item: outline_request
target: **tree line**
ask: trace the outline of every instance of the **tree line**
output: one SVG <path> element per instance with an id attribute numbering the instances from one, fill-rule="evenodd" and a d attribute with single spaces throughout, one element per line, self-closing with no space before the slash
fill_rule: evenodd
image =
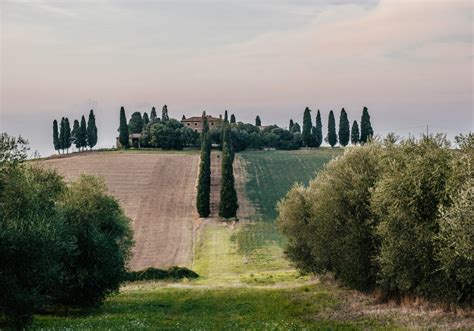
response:
<path id="1" fill-rule="evenodd" d="M 88 147 L 91 149 L 97 144 L 98 138 L 98 131 L 93 110 L 91 108 L 87 124 L 84 115 L 81 117 L 81 122 L 74 120 L 72 131 L 71 129 L 69 120 L 67 117 L 63 117 L 58 127 L 58 120 L 53 120 L 53 145 L 60 155 L 60 150 L 64 155 L 64 151 L 69 152 L 69 148 L 74 144 L 77 150 L 80 151 Z"/>
<path id="2" fill-rule="evenodd" d="M 63 311 L 72 308 L 98 306 L 109 294 L 117 292 L 122 281 L 126 279 L 127 264 L 131 255 L 132 233 L 129 220 L 125 215 L 117 200 L 107 194 L 105 183 L 97 177 L 83 175 L 77 180 L 67 185 L 62 178 L 53 170 L 47 170 L 35 164 L 26 162 L 27 142 L 20 138 L 16 139 L 2 133 L 0 141 L 0 257 L 0 312 L 16 329 L 22 329 L 30 323 L 34 313 Z"/>
<path id="3" fill-rule="evenodd" d="M 391 133 L 383 142 L 372 142 L 359 148 L 346 150 L 343 156 L 333 160 L 310 182 L 309 186 L 295 185 L 278 205 L 279 215 L 279 227 L 288 239 L 286 254 L 300 270 L 317 274 L 331 273 L 346 286 L 365 291 L 376 289 L 386 298 L 401 298 L 405 296 L 419 296 L 444 302 L 472 305 L 474 296 L 474 260 L 472 255 L 474 239 L 474 167 L 474 138 L 473 134 L 457 137 L 460 150 L 453 150 L 444 136 L 425 136 L 418 140 L 411 138 L 397 143 L 397 137 Z"/>

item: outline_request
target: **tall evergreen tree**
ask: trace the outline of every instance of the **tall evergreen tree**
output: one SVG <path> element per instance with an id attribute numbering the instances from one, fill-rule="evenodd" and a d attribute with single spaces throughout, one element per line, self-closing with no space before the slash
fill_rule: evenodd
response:
<path id="1" fill-rule="evenodd" d="M 303 122 L 303 127 L 302 136 L 303 144 L 307 147 L 311 147 L 312 143 L 311 144 L 312 124 L 311 115 L 311 111 L 307 106 L 304 111 Z"/>
<path id="2" fill-rule="evenodd" d="M 165 104 L 162 109 L 162 115 L 161 120 L 165 122 L 169 120 L 168 109 L 167 110 L 167 105 Z"/>
<path id="3" fill-rule="evenodd" d="M 289 126 L 288 130 L 291 132 L 293 132 L 293 129 L 294 123 L 292 119 L 290 119 Z"/>
<path id="4" fill-rule="evenodd" d="M 207 117 L 203 115 L 203 130 L 201 133 L 201 158 L 197 192 L 197 199 L 196 203 L 198 214 L 199 212 L 200 217 L 208 217 L 210 213 L 210 199 L 211 177 L 211 171 L 210 167 L 211 163 L 211 147 L 209 131 L 209 126 L 207 121 Z"/>
<path id="5" fill-rule="evenodd" d="M 54 149 L 58 151 L 58 153 L 59 153 L 61 145 L 60 146 L 60 141 L 58 128 L 58 124 L 57 120 L 54 120 L 53 123 L 53 143 Z"/>
<path id="6" fill-rule="evenodd" d="M 231 114 L 230 121 L 231 124 L 235 124 L 236 123 L 236 119 L 234 114 Z"/>
<path id="7" fill-rule="evenodd" d="M 131 117 L 129 123 L 129 132 L 130 134 L 137 133 L 142 133 L 143 129 L 143 122 L 142 117 L 140 112 L 134 112 Z"/>
<path id="8" fill-rule="evenodd" d="M 363 144 L 367 142 L 373 135 L 373 129 L 371 125 L 370 116 L 367 107 L 364 107 L 361 119 L 360 132 L 361 130 L 360 138 L 360 142 Z"/>
<path id="9" fill-rule="evenodd" d="M 224 123 L 228 123 L 228 112 L 229 111 L 225 110 L 224 117 Z"/>
<path id="10" fill-rule="evenodd" d="M 340 114 L 339 127 L 339 141 L 340 145 L 344 147 L 349 143 L 350 135 L 350 124 L 348 119 L 347 114 L 344 108 L 343 107 Z"/>
<path id="11" fill-rule="evenodd" d="M 292 128 L 292 133 L 301 133 L 301 128 L 298 122 L 295 122 Z"/>
<path id="12" fill-rule="evenodd" d="M 65 130 L 64 137 L 64 146 L 68 153 L 69 148 L 71 147 L 72 141 L 71 131 L 69 119 L 66 117 L 64 121 L 64 126 Z"/>
<path id="13" fill-rule="evenodd" d="M 358 124 L 356 120 L 354 120 L 352 125 L 351 134 L 351 142 L 354 146 L 355 145 L 359 142 L 360 138 L 359 128 Z"/>
<path id="14" fill-rule="evenodd" d="M 334 114 L 332 110 L 331 110 L 329 114 L 328 125 L 328 131 L 327 142 L 331 145 L 329 146 L 334 147 L 337 143 L 336 125 L 335 120 Z"/>
<path id="15" fill-rule="evenodd" d="M 72 141 L 73 141 L 76 148 L 78 150 L 80 149 L 79 140 L 80 129 L 80 125 L 78 120 L 74 120 L 73 127 L 73 129 L 71 133 L 72 137 Z"/>
<path id="16" fill-rule="evenodd" d="M 86 146 L 87 148 L 87 128 L 86 121 L 84 115 L 83 115 L 81 119 L 79 133 L 79 142 L 82 149 L 84 149 Z"/>
<path id="17" fill-rule="evenodd" d="M 315 132 L 316 138 L 315 136 L 316 143 L 315 147 L 319 148 L 321 145 L 323 141 L 322 124 L 320 112 L 320 110 L 318 109 L 316 117 L 316 121 Z"/>
<path id="18" fill-rule="evenodd" d="M 143 128 L 146 128 L 150 121 L 149 118 L 148 114 L 145 112 L 144 111 L 143 118 Z"/>
<path id="19" fill-rule="evenodd" d="M 66 147 L 65 143 L 66 135 L 65 123 L 65 119 L 63 116 L 60 123 L 59 136 L 59 148 L 62 150 L 63 154 Z"/>
<path id="20" fill-rule="evenodd" d="M 157 115 L 155 107 L 152 107 L 152 109 L 150 113 L 150 121 L 153 122 L 157 119 Z"/>
<path id="21" fill-rule="evenodd" d="M 233 162 L 232 147 L 230 131 L 229 125 L 225 125 L 224 128 L 225 133 L 224 134 L 225 139 L 223 147 L 222 156 L 222 171 L 220 195 L 219 216 L 226 219 L 232 218 L 236 217 L 236 213 L 238 208 L 238 204 L 237 195 L 235 188 L 235 181 L 233 173 Z"/>
<path id="22" fill-rule="evenodd" d="M 260 127 L 261 127 L 261 120 L 259 115 L 257 115 L 255 121 L 255 126 Z"/>
<path id="23" fill-rule="evenodd" d="M 125 113 L 124 107 L 121 107 L 120 112 L 120 116 L 119 137 L 119 141 L 120 145 L 124 148 L 128 148 L 129 144 L 129 134 L 126 116 Z M 152 110 L 152 117 L 154 112 L 153 113 L 154 107 Z M 156 117 L 156 111 L 155 113 L 155 119 Z"/>
<path id="24" fill-rule="evenodd" d="M 91 149 L 97 144 L 98 136 L 97 128 L 95 120 L 95 116 L 93 111 L 91 108 L 89 115 L 87 126 L 87 143 L 88 145 Z"/>

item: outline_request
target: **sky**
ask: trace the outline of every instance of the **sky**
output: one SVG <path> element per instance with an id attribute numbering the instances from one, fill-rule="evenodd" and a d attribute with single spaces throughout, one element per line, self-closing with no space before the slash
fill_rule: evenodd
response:
<path id="1" fill-rule="evenodd" d="M 256 115 L 260 115 L 264 125 L 275 124 L 286 127 L 290 118 L 301 123 L 305 107 L 312 109 L 313 121 L 319 108 L 326 128 L 328 112 L 334 109 L 337 122 L 340 110 L 344 107 L 351 121 L 359 121 L 363 107 L 368 107 L 375 133 L 382 136 L 392 131 L 401 136 L 418 135 L 425 131 L 447 133 L 450 138 L 459 133 L 473 131 L 474 123 L 473 105 L 474 3 L 469 0 L 179 0 L 172 1 L 130 0 L 28 0 L 0 0 L 0 131 L 29 138 L 31 148 L 46 156 L 54 152 L 52 145 L 52 120 L 66 116 L 72 121 L 95 110 L 99 132 L 98 147 L 112 147 L 117 133 L 120 106 L 124 106 L 129 117 L 133 111 L 149 112 L 152 106 L 167 105 L 171 117 L 200 115 L 203 110 L 212 115 L 222 114 L 226 109 L 241 121 L 253 123 Z"/>

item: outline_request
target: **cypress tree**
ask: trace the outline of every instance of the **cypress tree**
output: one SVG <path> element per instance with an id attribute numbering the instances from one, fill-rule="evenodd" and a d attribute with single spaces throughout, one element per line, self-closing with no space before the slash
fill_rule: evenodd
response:
<path id="1" fill-rule="evenodd" d="M 255 126 L 260 127 L 261 127 L 261 120 L 259 116 L 257 114 L 255 121 Z"/>
<path id="2" fill-rule="evenodd" d="M 228 125 L 224 125 L 224 135 L 225 139 L 223 147 L 222 156 L 222 174 L 220 194 L 219 216 L 226 219 L 236 217 L 236 213 L 238 208 L 238 204 L 237 195 L 235 188 L 235 181 L 233 173 L 233 160 L 231 142 L 230 130 Z"/>
<path id="3" fill-rule="evenodd" d="M 91 108 L 89 115 L 87 126 L 87 145 L 92 149 L 97 143 L 98 137 L 97 133 L 97 129 L 95 120 L 95 116 L 93 111 Z"/>
<path id="4" fill-rule="evenodd" d="M 60 146 L 60 142 L 59 138 L 58 125 L 57 120 L 54 120 L 53 123 L 53 143 L 54 149 L 58 151 L 59 154 Z"/>
<path id="5" fill-rule="evenodd" d="M 123 148 L 128 148 L 129 144 L 129 134 L 127 122 L 124 107 L 121 107 L 120 112 L 120 116 L 119 137 L 119 142 Z M 152 110 L 152 115 L 153 113 L 154 107 Z M 156 112 L 155 115 L 156 117 Z"/>
<path id="6" fill-rule="evenodd" d="M 360 132 L 361 130 L 360 138 L 360 142 L 363 144 L 367 142 L 373 135 L 373 129 L 371 125 L 370 118 L 367 107 L 364 107 L 361 119 Z"/>
<path id="7" fill-rule="evenodd" d="M 228 123 L 228 112 L 229 111 L 225 110 L 224 119 L 224 123 Z"/>
<path id="8" fill-rule="evenodd" d="M 162 115 L 161 120 L 165 122 L 169 120 L 168 109 L 167 110 L 167 105 L 165 104 L 162 109 Z"/>
<path id="9" fill-rule="evenodd" d="M 304 111 L 303 122 L 303 126 L 302 137 L 303 143 L 306 147 L 310 147 L 312 145 L 311 142 L 312 124 L 311 115 L 311 111 L 307 106 Z"/>
<path id="10" fill-rule="evenodd" d="M 234 114 L 231 114 L 230 121 L 231 124 L 235 124 L 236 123 L 236 119 Z"/>
<path id="11" fill-rule="evenodd" d="M 207 121 L 207 117 L 203 116 L 203 130 L 201 134 L 201 158 L 199 176 L 198 181 L 197 196 L 197 200 L 196 204 L 198 213 L 199 213 L 200 217 L 208 217 L 210 213 L 210 199 L 211 177 L 211 171 L 210 167 L 211 163 L 211 149 L 209 131 L 209 127 Z"/>
<path id="12" fill-rule="evenodd" d="M 316 119 L 315 133 L 316 137 L 315 136 L 316 143 L 315 147 L 319 148 L 321 145 L 323 141 L 322 127 L 322 123 L 321 118 L 320 111 L 318 108 Z"/>
<path id="13" fill-rule="evenodd" d="M 73 127 L 73 129 L 71 133 L 72 137 L 72 141 L 74 142 L 76 149 L 80 150 L 79 141 L 80 125 L 78 120 L 74 120 Z"/>
<path id="14" fill-rule="evenodd" d="M 59 147 L 62 151 L 64 155 L 65 143 L 65 134 L 66 136 L 65 129 L 65 119 L 63 116 L 60 123 L 59 138 Z"/>
<path id="15" fill-rule="evenodd" d="M 81 119 L 79 131 L 79 140 L 80 146 L 83 150 L 86 146 L 87 148 L 87 128 L 86 121 L 84 115 L 83 115 Z"/>
<path id="16" fill-rule="evenodd" d="M 344 108 L 343 107 L 340 114 L 339 129 L 339 141 L 340 145 L 344 147 L 349 143 L 350 135 L 350 124 L 348 119 L 347 114 Z"/>
<path id="17" fill-rule="evenodd" d="M 289 125 L 289 129 L 287 129 L 291 132 L 293 132 L 293 129 L 294 123 L 292 119 L 290 119 Z"/>
<path id="18" fill-rule="evenodd" d="M 333 111 L 331 110 L 329 114 L 328 125 L 328 133 L 327 140 L 329 144 L 333 147 L 337 144 L 337 140 L 336 127 L 335 119 Z"/>
<path id="19" fill-rule="evenodd" d="M 150 121 L 153 122 L 157 119 L 157 116 L 155 107 L 152 107 L 152 109 L 150 113 Z"/>
<path id="20" fill-rule="evenodd" d="M 143 128 L 146 128 L 150 121 L 149 118 L 148 114 L 145 112 L 144 111 L 143 118 Z"/>
<path id="21" fill-rule="evenodd" d="M 359 142 L 360 139 L 359 128 L 358 124 L 356 120 L 354 120 L 352 125 L 351 134 L 351 142 L 354 146 L 355 145 Z"/>
<path id="22" fill-rule="evenodd" d="M 293 126 L 292 131 L 294 133 L 301 133 L 301 128 L 299 124 L 300 123 L 295 122 Z"/>
<path id="23" fill-rule="evenodd" d="M 140 112 L 134 112 L 131 117 L 129 123 L 129 133 L 133 134 L 134 133 L 141 133 L 143 130 L 143 120 Z"/>
<path id="24" fill-rule="evenodd" d="M 65 132 L 64 135 L 64 146 L 66 149 L 68 154 L 68 150 L 71 146 L 72 142 L 71 130 L 70 126 L 69 119 L 66 117 L 64 121 Z"/>

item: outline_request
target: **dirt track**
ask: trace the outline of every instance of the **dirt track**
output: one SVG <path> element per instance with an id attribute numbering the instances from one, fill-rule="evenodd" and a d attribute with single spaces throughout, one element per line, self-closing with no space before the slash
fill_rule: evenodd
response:
<path id="1" fill-rule="evenodd" d="M 124 154 L 102 153 L 92 153 L 72 157 L 42 161 L 46 166 L 55 168 L 67 179 L 77 178 L 81 173 L 94 174 L 104 177 L 109 190 L 120 202 L 126 213 L 133 221 L 133 225 L 135 244 L 130 267 L 134 270 L 140 270 L 150 267 L 166 268 L 174 265 L 187 266 L 191 263 L 193 251 L 193 220 L 197 217 L 195 209 L 196 192 L 195 188 L 199 162 L 199 155 L 154 153 L 143 154 L 135 153 Z"/>

